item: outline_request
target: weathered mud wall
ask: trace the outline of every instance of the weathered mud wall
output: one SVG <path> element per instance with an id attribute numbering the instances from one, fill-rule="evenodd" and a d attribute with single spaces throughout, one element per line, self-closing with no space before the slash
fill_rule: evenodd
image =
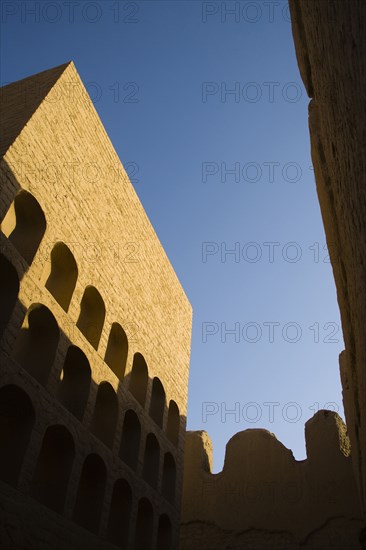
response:
<path id="1" fill-rule="evenodd" d="M 341 357 L 341 373 L 346 420 L 351 441 L 353 462 L 364 512 L 366 501 L 366 286 L 366 132 L 365 124 L 366 100 L 366 3 L 362 0 L 345 1 L 341 0 L 290 0 L 293 33 L 299 69 L 311 101 L 309 107 L 309 122 L 312 158 L 315 172 L 317 190 L 334 274 L 346 348 Z"/>
<path id="2" fill-rule="evenodd" d="M 181 550 L 262 549 L 346 549 L 359 549 L 359 536 L 363 523 L 349 452 L 349 441 L 344 423 L 338 415 L 329 411 L 320 411 L 305 425 L 307 460 L 296 461 L 291 452 L 278 441 L 274 435 L 265 430 L 254 429 L 239 432 L 227 443 L 224 470 L 217 474 L 211 474 L 212 444 L 206 432 L 189 432 L 187 437 L 183 494 L 183 509 L 181 533 Z"/>

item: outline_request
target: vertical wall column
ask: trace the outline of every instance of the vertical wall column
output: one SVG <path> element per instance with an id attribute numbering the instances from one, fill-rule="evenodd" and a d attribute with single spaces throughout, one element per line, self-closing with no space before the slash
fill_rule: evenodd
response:
<path id="1" fill-rule="evenodd" d="M 365 337 L 366 313 L 366 143 L 365 135 L 366 5 L 364 1 L 323 0 L 319 2 L 304 0 L 290 0 L 292 27 L 299 69 L 311 101 L 309 108 L 309 121 L 312 155 L 318 195 L 336 284 L 346 350 L 341 360 L 341 373 L 346 417 L 352 448 L 352 458 L 364 511 L 366 503 L 366 341 Z"/>

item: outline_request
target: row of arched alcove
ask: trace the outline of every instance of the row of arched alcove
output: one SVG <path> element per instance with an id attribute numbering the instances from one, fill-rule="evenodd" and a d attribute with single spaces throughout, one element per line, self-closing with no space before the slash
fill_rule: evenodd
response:
<path id="1" fill-rule="evenodd" d="M 53 364 L 59 339 L 59 331 L 57 323 L 50 310 L 40 303 L 31 307 L 26 316 L 25 325 L 16 342 L 13 352 L 14 358 L 39 381 L 45 384 Z M 67 350 L 57 387 L 57 398 L 78 420 L 82 421 L 89 398 L 92 379 L 89 361 L 81 349 L 71 344 Z M 104 381 L 99 384 L 89 429 L 99 440 L 112 449 L 114 444 L 119 415 L 122 408 L 119 403 L 119 398 L 110 383 Z M 132 409 L 128 409 L 125 413 L 118 452 L 121 459 L 136 472 L 142 438 L 141 424 L 137 413 Z M 158 439 L 152 432 L 146 436 L 142 476 L 152 487 L 157 488 L 161 454 Z M 176 476 L 176 467 L 174 458 L 170 452 L 164 454 L 163 469 L 162 493 L 170 502 L 174 503 Z M 168 412 L 167 433 L 171 440 L 177 441 L 179 426 L 179 413 L 175 404 L 171 401 Z M 135 377 L 132 370 L 131 382 L 141 376 L 140 370 Z M 153 380 L 152 397 L 153 402 L 155 389 Z"/>
<path id="2" fill-rule="evenodd" d="M 171 399 L 167 405 L 165 390 L 158 377 L 153 378 L 150 384 L 147 364 L 142 354 L 137 352 L 133 356 L 131 372 L 125 377 L 129 349 L 127 336 L 122 326 L 116 322 L 112 323 L 103 360 L 137 401 L 128 403 L 121 423 L 119 419 L 122 409 L 119 396 L 107 381 L 99 383 L 96 394 L 91 392 L 92 374 L 88 358 L 80 347 L 69 344 L 61 367 L 60 358 L 64 353 L 59 326 L 52 312 L 43 304 L 34 302 L 24 314 L 24 320 L 11 352 L 14 359 L 53 394 L 62 405 L 126 464 L 169 502 L 174 505 L 176 485 L 176 462 L 172 453 L 163 449 L 160 433 L 147 430 L 143 411 L 138 408 L 146 409 L 150 417 L 174 445 L 179 445 L 180 417 L 177 404 Z M 31 491 L 32 496 L 56 511 L 62 512 L 65 502 L 69 477 L 74 463 L 75 449 L 73 437 L 64 425 L 59 424 L 46 429 L 33 477 Z M 37 200 L 27 191 L 21 190 L 16 196 L 1 225 L 1 230 L 28 264 L 32 263 L 46 230 L 46 218 Z M 34 422 L 34 411 L 28 399 L 28 405 L 22 404 L 18 412 L 5 413 L 6 420 L 0 426 L 1 449 L 8 449 L 0 454 L 1 478 L 16 486 L 23 459 Z M 93 531 L 98 523 L 106 481 L 106 467 L 96 447 L 85 459 L 79 481 L 73 516 L 76 522 Z M 45 287 L 67 314 L 78 280 L 78 266 L 70 249 L 63 242 L 57 242 L 53 247 L 42 275 Z M 106 308 L 99 291 L 94 286 L 86 286 L 82 297 L 76 326 L 95 350 L 99 350 L 99 345 L 105 324 Z M 153 525 L 156 520 L 159 524 L 157 548 L 170 548 L 171 524 L 167 514 L 155 519 L 153 509 L 148 499 L 143 497 L 136 503 L 137 508 L 136 533 L 136 548 L 143 550 L 150 548 Z M 20 284 L 18 272 L 5 255 L 0 254 L 0 300 L 3 305 L 0 311 L 0 339 L 17 305 Z M 131 519 L 122 519 L 117 506 L 128 508 L 134 499 L 126 478 L 115 481 L 111 503 L 107 537 L 121 545 Z M 17 400 L 4 397 L 0 402 L 0 411 L 10 407 L 10 402 Z M 19 308 L 15 316 L 19 324 Z M 58 477 L 54 475 L 56 470 L 61 471 Z M 129 511 L 123 518 L 129 518 Z"/>
<path id="3" fill-rule="evenodd" d="M 46 230 L 46 219 L 38 201 L 27 191 L 21 190 L 16 196 L 1 225 L 2 231 L 19 251 L 27 262 L 31 263 Z M 52 314 L 34 304 L 28 312 L 23 328 L 23 347 L 28 355 L 29 349 L 26 340 L 31 341 L 34 349 L 24 361 L 28 363 L 32 373 L 42 384 L 46 382 L 52 362 L 53 343 L 57 337 L 57 324 Z M 78 278 L 78 267 L 72 252 L 64 243 L 58 242 L 53 247 L 50 256 L 50 267 L 45 286 L 67 313 Z M 80 312 L 76 325 L 91 345 L 97 350 L 104 325 L 106 310 L 104 302 L 98 290 L 92 286 L 87 286 L 80 303 Z M 125 331 L 119 323 L 115 322 L 111 325 L 104 360 L 120 380 L 124 379 L 128 353 L 128 341 Z M 0 331 L 4 330 L 16 300 L 19 289 L 19 279 L 13 266 L 2 256 L 0 261 L 1 273 L 1 288 L 3 293 L 4 309 L 1 315 Z M 148 383 L 148 368 L 142 354 L 135 352 L 129 385 L 129 389 L 141 406 L 145 408 Z M 149 408 L 150 415 L 157 425 L 162 429 L 166 402 L 165 391 L 159 378 L 155 377 L 152 382 L 152 390 Z M 175 401 L 170 401 L 166 430 L 168 436 L 174 444 L 178 444 L 179 430 L 179 411 Z M 49 318 L 48 335 L 41 344 L 37 335 L 41 332 L 39 326 L 45 324 L 47 314 Z M 21 355 L 25 353 L 20 349 L 16 352 Z"/>
<path id="4" fill-rule="evenodd" d="M 54 511 L 63 514 L 68 493 L 77 451 L 73 436 L 64 425 L 56 424 L 47 427 L 44 433 L 29 490 L 31 496 Z M 17 486 L 24 458 L 37 421 L 36 414 L 32 401 L 24 390 L 15 385 L 8 385 L 0 388 L 0 440 L 2 452 L 0 454 L 0 478 L 13 486 Z M 135 550 L 148 550 L 153 547 L 154 513 L 152 505 L 146 497 L 141 497 L 136 504 L 129 482 L 123 478 L 119 478 L 114 481 L 110 502 L 106 532 L 107 539 L 121 548 L 126 548 L 133 537 Z M 93 533 L 99 534 L 102 510 L 104 505 L 108 472 L 103 460 L 97 453 L 90 453 L 83 459 L 81 470 L 77 475 L 77 490 L 73 497 L 72 514 L 73 521 Z M 162 514 L 157 519 L 158 523 L 156 549 L 161 550 L 170 550 L 172 542 L 172 529 L 171 522 L 167 514 Z M 133 529 L 132 522 L 132 511 L 137 504 L 137 518 Z"/>
<path id="5" fill-rule="evenodd" d="M 12 352 L 13 358 L 20 364 L 35 378 L 42 384 L 46 386 L 54 362 L 59 343 L 60 333 L 57 322 L 51 311 L 45 306 L 41 304 L 33 304 L 26 313 L 22 328 L 15 342 Z M 83 351 L 78 346 L 70 345 L 67 350 L 58 385 L 58 395 L 59 399 L 69 411 L 82 421 L 88 399 L 92 375 L 89 361 Z M 120 407 L 117 396 L 111 384 L 103 382 L 99 385 L 96 406 L 101 412 L 100 418 L 109 419 L 104 422 L 96 421 L 95 430 L 106 445 L 112 446 L 114 438 L 114 427 L 117 421 L 118 413 Z M 146 397 L 148 382 L 148 373 L 146 364 L 141 354 L 135 353 L 129 384 L 129 391 L 142 406 Z M 152 383 L 149 411 L 151 416 L 161 427 L 165 408 L 165 393 L 161 383 L 158 378 L 153 378 Z M 179 410 L 175 402 L 171 399 L 168 409 L 166 427 L 166 435 L 175 445 L 178 441 L 180 424 Z"/>

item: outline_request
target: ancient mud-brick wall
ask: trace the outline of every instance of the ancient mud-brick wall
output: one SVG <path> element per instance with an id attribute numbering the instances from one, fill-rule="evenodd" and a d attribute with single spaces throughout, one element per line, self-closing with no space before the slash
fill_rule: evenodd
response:
<path id="1" fill-rule="evenodd" d="M 344 423 L 337 414 L 329 411 L 320 411 L 305 425 L 307 460 L 296 461 L 290 451 L 280 443 L 272 433 L 259 429 L 252 429 L 237 433 L 227 444 L 223 471 L 217 474 L 211 474 L 212 456 L 212 444 L 206 432 L 187 432 L 183 497 L 181 537 L 181 550 L 248 550 L 297 550 L 301 549 L 314 550 L 359 550 L 359 536 L 363 523 L 349 452 L 349 441 Z"/>
<path id="2" fill-rule="evenodd" d="M 315 173 L 317 189 L 335 279 L 345 344 L 345 349 L 340 358 L 341 373 L 346 420 L 351 442 L 353 462 L 363 508 L 366 513 L 366 290 L 366 133 L 365 125 L 366 107 L 366 3 L 362 0 L 354 0 L 347 2 L 343 0 L 290 0 L 293 33 L 299 69 L 311 101 L 309 107 L 309 121 L 312 157 Z"/>
<path id="3" fill-rule="evenodd" d="M 0 285 L 0 546 L 2 550 L 91 550 L 99 548 L 176 549 L 178 544 L 191 328 L 191 307 L 116 154 L 75 69 L 71 63 L 2 88 L 1 124 Z"/>

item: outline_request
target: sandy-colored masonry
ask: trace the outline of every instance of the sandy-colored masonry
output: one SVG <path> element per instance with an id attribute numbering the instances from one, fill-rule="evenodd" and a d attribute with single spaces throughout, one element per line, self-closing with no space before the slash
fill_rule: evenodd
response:
<path id="1" fill-rule="evenodd" d="M 0 545 L 3 550 L 96 549 L 108 548 L 175 549 L 178 545 L 191 329 L 191 307 L 90 100 L 72 62 L 2 88 L 1 136 L 0 275 L 1 310 L 0 315 L 0 480 Z"/>
<path id="2" fill-rule="evenodd" d="M 365 332 L 366 228 L 366 150 L 365 123 L 366 3 L 362 0 L 290 0 L 293 33 L 300 73 L 310 97 L 309 122 L 317 189 L 336 283 L 346 349 L 340 359 L 345 410 L 351 446 L 342 420 L 335 414 L 322 410 L 305 425 L 307 459 L 300 462 L 267 430 L 248 430 L 237 434 L 228 442 L 223 472 L 211 473 L 212 445 L 206 432 L 185 433 L 191 320 L 191 308 L 83 86 L 71 62 L 1 89 L 0 144 L 1 163 L 0 244 L 0 547 L 5 550 L 102 550 L 115 547 L 139 550 L 176 550 L 179 545 L 179 525 L 182 494 L 181 550 L 325 550 L 366 548 L 366 347 Z"/>
<path id="3" fill-rule="evenodd" d="M 340 363 L 346 419 L 351 441 L 354 468 L 366 521 L 366 340 L 365 336 L 366 318 L 366 150 L 365 123 L 366 71 L 366 3 L 362 0 L 347 2 L 336 0 L 316 2 L 304 0 L 290 0 L 293 33 L 298 63 L 302 79 L 311 100 L 309 106 L 309 123 L 312 157 L 315 173 L 318 196 L 332 264 L 341 316 L 346 351 L 341 354 Z M 366 546 L 366 527 L 362 540 Z"/>
<path id="4" fill-rule="evenodd" d="M 274 549 L 289 550 L 359 550 L 359 534 L 363 525 L 362 515 L 352 468 L 349 443 L 345 425 L 338 415 L 330 411 L 319 411 L 305 425 L 307 460 L 295 461 L 291 451 L 278 441 L 275 435 L 263 429 L 249 429 L 234 435 L 227 444 L 223 470 L 216 474 L 212 474 L 212 444 L 206 432 L 188 432 L 186 445 L 181 534 L 181 550 L 210 550 L 233 549 L 270 550 Z"/>

